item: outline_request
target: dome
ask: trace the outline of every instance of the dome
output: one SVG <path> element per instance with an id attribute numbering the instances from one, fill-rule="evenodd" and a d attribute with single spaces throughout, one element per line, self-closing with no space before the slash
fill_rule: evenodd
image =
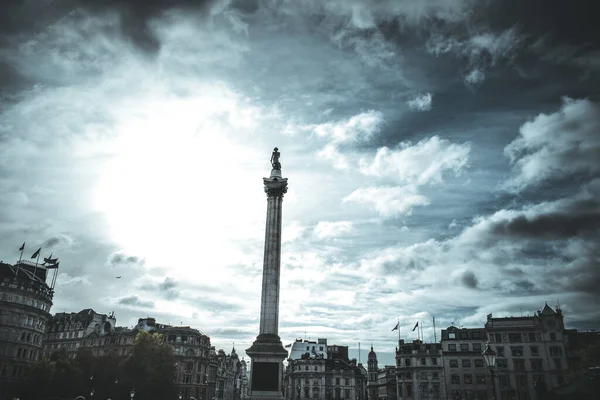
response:
<path id="1" fill-rule="evenodd" d="M 371 349 L 369 353 L 368 354 L 368 358 L 371 359 L 375 359 L 377 358 L 376 354 L 373 349 L 373 346 L 371 346 Z"/>

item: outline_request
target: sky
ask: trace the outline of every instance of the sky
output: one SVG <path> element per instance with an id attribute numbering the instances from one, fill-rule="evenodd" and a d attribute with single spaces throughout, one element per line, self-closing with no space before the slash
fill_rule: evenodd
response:
<path id="1" fill-rule="evenodd" d="M 258 334 L 266 205 L 262 178 L 269 175 L 271 151 L 279 147 L 283 174 L 290 182 L 284 199 L 279 333 L 285 345 L 297 338 L 327 338 L 331 344 L 348 345 L 353 358 L 360 342 L 363 361 L 372 343 L 382 364 L 392 364 L 397 334 L 391 331 L 399 319 L 401 338 L 415 340 L 414 324 L 420 320 L 426 341 L 434 340 L 432 320 L 435 316 L 437 332 L 449 326 L 482 327 L 487 316 L 531 315 L 545 304 L 562 307 L 567 328 L 600 328 L 600 270 L 600 37 L 589 1 L 519 0 L 284 0 L 152 1 L 8 0 L 0 17 L 0 259 L 16 263 L 21 243 L 26 242 L 25 258 L 42 246 L 42 255 L 61 258 L 52 312 L 75 312 L 88 307 L 105 314 L 115 310 L 118 325 L 133 326 L 139 318 L 150 316 L 162 323 L 192 326 L 209 335 L 214 346 L 243 354 Z"/>

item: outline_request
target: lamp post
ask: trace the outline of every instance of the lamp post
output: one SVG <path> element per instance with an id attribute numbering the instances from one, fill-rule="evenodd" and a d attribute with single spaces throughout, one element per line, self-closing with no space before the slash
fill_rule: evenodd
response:
<path id="1" fill-rule="evenodd" d="M 133 387 L 132 390 L 130 392 L 130 396 L 131 400 L 133 400 L 135 396 L 135 390 Z"/>
<path id="2" fill-rule="evenodd" d="M 481 353 L 489 369 L 492 383 L 492 400 L 496 400 L 495 377 L 495 373 L 496 353 L 490 346 L 488 341 L 485 350 Z"/>

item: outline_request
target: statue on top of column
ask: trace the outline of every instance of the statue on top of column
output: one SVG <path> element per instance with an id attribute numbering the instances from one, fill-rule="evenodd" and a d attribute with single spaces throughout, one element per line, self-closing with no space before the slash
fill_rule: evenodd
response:
<path id="1" fill-rule="evenodd" d="M 279 161 L 280 156 L 280 152 L 279 152 L 277 147 L 275 147 L 273 152 L 272 155 L 271 160 L 272 168 L 276 170 L 281 170 L 281 165 Z"/>

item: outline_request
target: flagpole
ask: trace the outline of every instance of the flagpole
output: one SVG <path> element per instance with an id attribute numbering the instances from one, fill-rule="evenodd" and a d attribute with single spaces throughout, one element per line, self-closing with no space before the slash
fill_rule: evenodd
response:
<path id="1" fill-rule="evenodd" d="M 435 318 L 433 315 L 433 322 L 434 338 L 434 343 L 437 343 L 436 328 L 435 322 Z"/>
<path id="2" fill-rule="evenodd" d="M 398 320 L 398 325 L 397 323 L 398 329 L 398 345 L 400 345 L 400 341 L 401 337 L 400 334 L 400 330 L 399 317 Z"/>
<path id="3" fill-rule="evenodd" d="M 421 323 L 420 324 L 421 334 L 421 338 L 422 342 L 424 342 L 424 338 L 423 327 Z"/>
<path id="4" fill-rule="evenodd" d="M 358 353 L 359 365 L 361 362 L 361 357 L 360 346 L 360 342 L 358 342 L 358 351 L 359 355 Z"/>
<path id="5" fill-rule="evenodd" d="M 21 247 L 20 257 L 18 263 L 19 265 L 21 261 L 22 260 L 22 256 L 24 251 L 24 248 L 25 242 Z"/>

